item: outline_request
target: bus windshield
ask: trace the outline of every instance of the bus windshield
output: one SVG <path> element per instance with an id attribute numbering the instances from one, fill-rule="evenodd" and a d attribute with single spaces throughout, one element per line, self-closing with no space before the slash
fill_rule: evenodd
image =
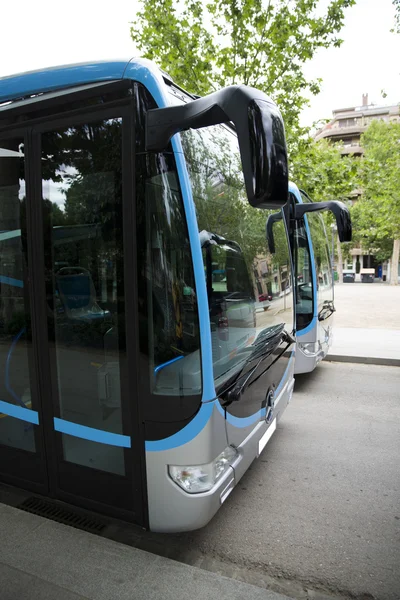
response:
<path id="1" fill-rule="evenodd" d="M 181 134 L 183 147 L 192 187 L 203 254 L 204 269 L 208 295 L 213 353 L 214 376 L 217 386 L 243 369 L 246 362 L 252 358 L 259 342 L 268 335 L 286 328 L 289 333 L 293 330 L 293 305 L 289 249 L 284 221 L 278 223 L 275 231 L 277 251 L 273 256 L 268 252 L 266 243 L 265 224 L 270 211 L 257 209 L 250 206 L 246 197 L 237 138 L 233 130 L 226 126 L 215 126 L 197 130 L 190 130 Z"/>

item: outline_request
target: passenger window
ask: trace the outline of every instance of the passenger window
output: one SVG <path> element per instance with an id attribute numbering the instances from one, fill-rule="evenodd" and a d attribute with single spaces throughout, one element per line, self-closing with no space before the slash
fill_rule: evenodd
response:
<path id="1" fill-rule="evenodd" d="M 18 413 L 19 408 L 32 410 L 31 381 L 30 375 L 32 367 L 31 360 L 32 338 L 30 304 L 28 285 L 30 274 L 27 256 L 25 159 L 24 142 L 22 138 L 9 139 L 0 141 L 0 444 L 35 452 L 34 425 L 19 418 Z"/>
<path id="2" fill-rule="evenodd" d="M 125 251 L 123 244 L 122 144 L 123 118 L 113 118 L 62 127 L 43 133 L 41 138 L 42 194 L 46 288 L 51 359 L 56 366 L 59 405 L 56 415 L 67 422 L 119 435 L 123 434 L 121 395 L 122 368 L 126 361 L 125 317 L 126 313 L 124 269 Z M 123 448 L 86 440 L 79 437 L 62 433 L 63 456 L 66 461 L 121 475 L 125 475 L 125 461 Z"/>

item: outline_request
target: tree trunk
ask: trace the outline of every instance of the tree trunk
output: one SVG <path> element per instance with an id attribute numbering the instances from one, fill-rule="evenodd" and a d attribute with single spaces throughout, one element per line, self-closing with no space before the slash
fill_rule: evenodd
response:
<path id="1" fill-rule="evenodd" d="M 390 276 L 390 285 L 398 285 L 398 270 L 400 251 L 400 239 L 395 239 L 393 243 L 393 249 L 391 261 Z"/>
<path id="2" fill-rule="evenodd" d="M 337 265 L 338 279 L 337 283 L 339 284 L 343 283 L 343 262 L 341 245 L 338 235 L 337 238 L 337 250 L 338 260 Z"/>

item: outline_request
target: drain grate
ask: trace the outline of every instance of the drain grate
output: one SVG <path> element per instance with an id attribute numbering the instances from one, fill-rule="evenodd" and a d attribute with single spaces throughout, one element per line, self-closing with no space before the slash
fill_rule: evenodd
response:
<path id="1" fill-rule="evenodd" d="M 29 497 L 20 504 L 18 508 L 36 515 L 86 531 L 91 533 L 100 534 L 108 524 L 100 519 L 90 517 L 60 505 L 54 502 L 36 497 Z"/>

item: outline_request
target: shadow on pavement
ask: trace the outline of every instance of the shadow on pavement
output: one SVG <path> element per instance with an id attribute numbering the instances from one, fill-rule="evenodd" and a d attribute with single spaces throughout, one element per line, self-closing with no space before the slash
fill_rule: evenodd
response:
<path id="1" fill-rule="evenodd" d="M 326 367 L 326 363 L 321 363 L 310 373 L 299 374 L 295 375 L 295 382 L 294 393 L 300 393 L 309 391 L 308 388 L 313 382 L 317 382 L 324 377 L 324 370 Z"/>

